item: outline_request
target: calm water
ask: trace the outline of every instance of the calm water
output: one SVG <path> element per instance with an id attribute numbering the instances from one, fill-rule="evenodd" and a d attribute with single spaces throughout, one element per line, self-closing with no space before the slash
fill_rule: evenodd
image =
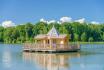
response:
<path id="1" fill-rule="evenodd" d="M 22 46 L 24 45 L 12 44 L 0 44 L 0 70 L 104 70 L 104 45 L 102 44 L 93 44 L 81 45 L 81 51 L 72 53 L 61 53 L 53 54 L 37 53 L 30 53 L 22 52 Z"/>

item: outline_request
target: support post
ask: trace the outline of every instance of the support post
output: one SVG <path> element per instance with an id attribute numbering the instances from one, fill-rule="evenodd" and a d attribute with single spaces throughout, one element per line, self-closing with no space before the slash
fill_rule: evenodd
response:
<path id="1" fill-rule="evenodd" d="M 46 42 L 47 41 L 43 40 L 44 48 L 46 47 Z"/>
<path id="2" fill-rule="evenodd" d="M 50 38 L 49 42 L 51 49 L 52 47 L 52 42 Z"/>

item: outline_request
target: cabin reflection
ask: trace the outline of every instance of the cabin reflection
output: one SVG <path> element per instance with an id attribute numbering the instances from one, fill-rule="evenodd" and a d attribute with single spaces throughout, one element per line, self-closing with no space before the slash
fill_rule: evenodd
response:
<path id="1" fill-rule="evenodd" d="M 61 54 L 57 53 L 59 54 L 55 54 L 41 53 L 35 53 L 23 52 L 23 60 L 25 61 L 29 61 L 39 65 L 41 67 L 45 68 L 45 70 L 60 70 L 58 69 L 68 70 L 70 67 L 70 59 L 73 57 L 80 57 L 80 54 L 79 53 L 69 54 L 65 53 L 67 54 L 63 54 L 59 53 Z"/>

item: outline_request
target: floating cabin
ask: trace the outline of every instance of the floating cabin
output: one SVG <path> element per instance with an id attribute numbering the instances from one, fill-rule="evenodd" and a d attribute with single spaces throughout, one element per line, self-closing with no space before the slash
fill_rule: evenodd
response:
<path id="1" fill-rule="evenodd" d="M 24 49 L 24 51 L 33 52 L 66 52 L 77 51 L 81 48 L 80 47 L 78 44 L 70 44 L 68 35 L 66 34 L 59 34 L 59 32 L 55 29 L 54 25 L 51 30 L 46 34 L 41 34 L 34 37 L 35 39 L 34 38 L 35 42 L 36 43 L 24 43 L 23 51 Z"/>

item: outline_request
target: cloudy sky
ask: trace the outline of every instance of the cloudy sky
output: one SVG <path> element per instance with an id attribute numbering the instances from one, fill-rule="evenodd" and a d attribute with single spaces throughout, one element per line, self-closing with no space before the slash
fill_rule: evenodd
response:
<path id="1" fill-rule="evenodd" d="M 54 20 L 52 19 L 59 20 L 60 20 L 60 17 L 67 16 L 68 16 L 74 19 L 75 20 L 82 18 L 84 18 L 88 21 L 91 21 L 104 22 L 104 0 L 0 0 L 0 23 L 4 22 L 2 21 L 8 21 L 6 20 L 12 21 L 17 24 L 22 24 L 26 22 L 36 22 L 40 20 L 42 18 L 44 18 L 48 20 Z"/>

